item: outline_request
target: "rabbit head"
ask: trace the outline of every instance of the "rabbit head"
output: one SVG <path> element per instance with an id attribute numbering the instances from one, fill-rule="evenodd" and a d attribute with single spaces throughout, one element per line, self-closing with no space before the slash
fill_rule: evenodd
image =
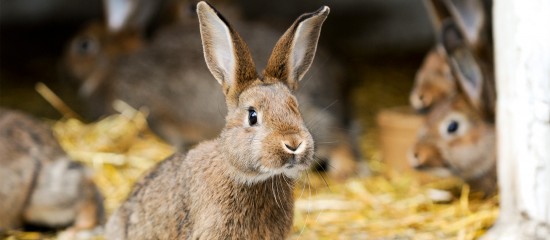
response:
<path id="1" fill-rule="evenodd" d="M 305 170 L 310 166 L 314 149 L 314 145 L 311 135 L 305 125 L 298 108 L 298 103 L 292 91 L 298 87 L 298 83 L 307 71 L 313 60 L 322 24 L 329 13 L 329 7 L 324 7 L 313 13 L 300 16 L 277 42 L 269 59 L 262 76 L 258 75 L 247 46 L 237 33 L 217 11 L 205 2 L 201 2 L 197 5 L 205 58 L 210 71 L 222 86 L 228 109 L 225 127 L 221 134 L 220 139 L 223 153 L 227 154 L 240 179 L 250 183 L 262 180 L 278 174 L 283 174 L 296 179 L 300 170 Z"/>
<path id="2" fill-rule="evenodd" d="M 120 57 L 127 55 L 142 48 L 145 40 L 144 36 L 147 23 L 152 16 L 157 7 L 156 1 L 134 0 L 104 0 L 104 4 L 106 20 L 104 22 L 96 21 L 91 22 L 78 33 L 70 42 L 65 52 L 64 60 L 66 69 L 69 74 L 79 82 L 80 86 L 79 93 L 86 97 L 93 94 L 104 82 L 107 75 Z"/>
<path id="3" fill-rule="evenodd" d="M 414 86 L 409 98 L 411 105 L 414 109 L 421 112 L 429 109 L 433 105 L 456 94 L 457 89 L 456 84 L 445 56 L 437 49 L 432 49 L 426 56 L 422 65 L 416 74 Z"/>
<path id="4" fill-rule="evenodd" d="M 425 126 L 420 130 L 418 142 L 414 145 L 412 154 L 411 165 L 417 169 L 427 169 L 440 167 L 449 169 L 458 175 L 466 179 L 473 179 L 481 176 L 491 168 L 495 166 L 495 131 L 493 125 L 485 121 L 476 110 L 472 108 L 466 99 L 460 95 L 437 104 L 434 108 L 427 116 Z"/>
<path id="5" fill-rule="evenodd" d="M 411 165 L 418 169 L 446 168 L 473 185 L 473 187 L 483 191 L 487 194 L 494 191 L 496 178 L 495 171 L 496 167 L 495 142 L 494 113 L 494 91 L 493 80 L 490 69 L 483 66 L 466 42 L 463 34 L 451 20 L 447 20 L 442 24 L 441 37 L 442 45 L 446 53 L 449 64 L 458 88 L 456 95 L 436 104 L 427 116 L 425 124 L 419 135 L 418 141 L 413 148 L 410 158 Z"/>

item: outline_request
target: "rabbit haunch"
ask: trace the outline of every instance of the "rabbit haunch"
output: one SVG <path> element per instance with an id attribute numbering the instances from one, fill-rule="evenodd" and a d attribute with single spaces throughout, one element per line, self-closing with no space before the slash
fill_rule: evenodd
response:
<path id="1" fill-rule="evenodd" d="M 262 78 L 259 78 L 247 46 L 237 33 L 218 12 L 205 2 L 200 2 L 197 7 L 206 63 L 212 74 L 222 86 L 228 108 L 225 127 L 216 139 L 200 143 L 186 155 L 178 153 L 162 162 L 139 181 L 129 197 L 110 219 L 106 231 L 106 236 L 111 239 L 283 239 L 288 236 L 292 226 L 293 212 L 293 188 L 295 178 L 311 165 L 314 148 L 313 140 L 298 110 L 298 103 L 290 89 L 295 88 L 312 62 L 321 27 L 329 12 L 328 6 L 313 13 L 302 15 L 277 42 Z M 208 79 L 197 79 L 197 81 L 208 81 Z"/>
<path id="2" fill-rule="evenodd" d="M 19 227 L 26 224 L 48 227 L 59 227 L 70 226 L 75 229 L 87 229 L 92 228 L 101 223 L 103 211 L 101 196 L 84 166 L 70 160 L 57 142 L 48 126 L 30 116 L 17 111 L 0 108 L 0 167 L 0 232 Z"/>

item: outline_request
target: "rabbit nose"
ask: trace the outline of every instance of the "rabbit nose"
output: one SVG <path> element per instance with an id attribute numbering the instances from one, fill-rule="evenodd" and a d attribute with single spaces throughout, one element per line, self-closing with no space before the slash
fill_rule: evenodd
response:
<path id="1" fill-rule="evenodd" d="M 302 145 L 304 145 L 302 141 L 282 141 L 283 148 L 288 152 L 292 154 L 298 154 L 302 152 L 303 152 L 304 146 Z"/>
<path id="2" fill-rule="evenodd" d="M 424 155 L 420 153 L 419 149 L 415 148 L 417 149 L 412 149 L 409 153 L 409 157 L 408 155 L 410 166 L 416 169 L 420 169 L 423 167 L 425 160 L 426 159 L 422 156 Z"/>

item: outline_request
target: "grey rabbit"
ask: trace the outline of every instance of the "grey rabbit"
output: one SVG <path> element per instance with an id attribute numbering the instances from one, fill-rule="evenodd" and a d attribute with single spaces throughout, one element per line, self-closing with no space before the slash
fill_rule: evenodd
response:
<path id="1" fill-rule="evenodd" d="M 102 198 L 91 178 L 90 173 L 84 166 L 70 159 L 62 149 L 54 137 L 49 127 L 44 123 L 22 112 L 0 108 L 0 180 L 0 232 L 21 227 L 25 224 L 50 227 L 59 227 L 70 226 L 74 229 L 89 229 L 101 224 L 103 216 Z"/>

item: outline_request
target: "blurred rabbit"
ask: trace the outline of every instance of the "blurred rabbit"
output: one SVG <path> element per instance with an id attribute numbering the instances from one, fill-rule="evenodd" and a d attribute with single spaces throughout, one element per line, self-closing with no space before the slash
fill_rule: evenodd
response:
<path id="1" fill-rule="evenodd" d="M 435 105 L 432 110 L 428 113 L 424 127 L 419 131 L 419 139 L 414 145 L 410 162 L 413 167 L 419 170 L 433 170 L 444 168 L 463 179 L 472 186 L 474 190 L 483 192 L 488 196 L 496 190 L 496 165 L 495 132 L 494 125 L 484 120 L 480 115 L 460 93 L 454 97 L 442 101 Z"/>
<path id="2" fill-rule="evenodd" d="M 221 130 L 224 122 L 222 117 L 227 113 L 223 95 L 214 81 L 199 81 L 199 79 L 213 79 L 202 60 L 203 56 L 198 21 L 189 17 L 187 11 L 178 21 L 157 30 L 153 40 L 140 50 L 128 55 L 120 56 L 116 64 L 110 64 L 110 69 L 102 76 L 100 84 L 91 84 L 97 87 L 87 96 L 87 100 L 101 115 L 112 111 L 110 104 L 114 99 L 121 99 L 135 107 L 146 107 L 150 110 L 149 119 L 151 129 L 174 145 L 185 149 L 205 139 L 215 137 Z M 339 179 L 345 178 L 357 172 L 358 152 L 354 142 L 346 127 L 345 105 L 342 88 L 343 84 L 342 71 L 336 62 L 330 60 L 328 54 L 318 50 L 317 58 L 297 93 L 305 120 L 318 144 L 316 154 L 319 159 L 328 160 L 329 172 Z M 256 53 L 257 66 L 264 66 L 270 53 L 268 46 L 276 42 L 281 33 L 261 24 L 242 21 L 234 21 L 234 25 L 241 30 L 241 35 L 247 42 L 252 52 Z M 188 1 L 180 1 L 178 6 L 187 6 Z M 82 86 L 88 85 L 86 77 Z"/>
<path id="3" fill-rule="evenodd" d="M 0 108 L 0 166 L 0 213 L 0 232 L 20 227 L 24 224 L 53 227 L 71 226 L 75 229 L 89 229 L 101 223 L 103 211 L 102 199 L 86 168 L 76 162 L 69 159 L 57 142 L 47 125 L 21 112 Z"/>
<path id="4" fill-rule="evenodd" d="M 75 79 L 81 82 L 79 93 L 84 96 L 88 96 L 94 93 L 100 86 L 106 76 L 116 64 L 117 60 L 122 56 L 127 55 L 140 49 L 146 44 L 145 37 L 146 29 L 154 15 L 156 9 L 160 7 L 162 1 L 134 0 L 104 0 L 105 14 L 106 18 L 105 21 L 93 21 L 87 24 L 71 41 L 65 53 L 65 60 L 66 68 Z"/>
<path id="5" fill-rule="evenodd" d="M 487 64 L 492 62 L 492 51 L 490 35 L 490 23 L 487 17 L 489 7 L 487 7 L 488 1 L 483 2 L 478 0 L 455 1 L 451 0 L 425 0 L 424 2 L 432 21 L 434 30 L 439 38 L 442 27 L 445 21 L 454 21 L 464 39 L 461 44 L 466 45 L 469 52 L 478 57 L 482 64 Z M 450 66 L 452 59 L 447 56 L 448 47 L 441 46 L 442 39 L 438 39 L 438 43 L 427 55 L 421 67 L 416 75 L 414 87 L 410 95 L 410 102 L 413 108 L 419 111 L 427 111 L 433 104 L 455 95 L 458 87 L 452 76 Z M 461 80 L 459 86 L 464 87 Z M 489 101 L 487 104 L 491 103 L 490 99 L 485 99 Z M 480 107 L 478 102 L 475 106 Z M 493 93 L 486 93 L 487 96 Z M 482 89 L 485 91 L 489 89 Z"/>
<path id="6" fill-rule="evenodd" d="M 441 50 L 434 48 L 426 56 L 423 63 L 418 71 L 417 71 L 413 88 L 410 95 L 410 103 L 414 109 L 420 112 L 424 112 L 434 105 L 434 104 L 444 100 L 456 94 L 457 88 L 456 83 L 453 77 L 445 55 L 441 53 Z"/>
<path id="7" fill-rule="evenodd" d="M 457 94 L 434 105 L 432 110 L 427 115 L 425 124 L 419 135 L 419 139 L 413 148 L 410 160 L 412 166 L 418 169 L 446 168 L 462 178 L 472 186 L 474 190 L 479 190 L 489 195 L 496 191 L 496 161 L 494 118 L 494 109 L 480 106 L 494 106 L 495 99 L 485 98 L 487 93 L 494 92 L 494 88 L 483 91 L 484 88 L 491 88 L 490 82 L 494 82 L 491 68 L 483 67 L 482 63 L 475 58 L 464 37 L 456 24 L 452 21 L 446 21 L 442 26 L 442 44 L 446 50 L 454 77 L 461 87 Z"/>

